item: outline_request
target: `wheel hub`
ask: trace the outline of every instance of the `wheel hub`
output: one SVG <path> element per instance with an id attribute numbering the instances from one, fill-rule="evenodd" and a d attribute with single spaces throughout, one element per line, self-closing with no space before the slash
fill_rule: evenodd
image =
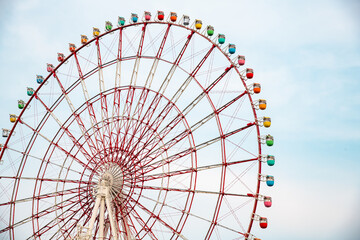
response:
<path id="1" fill-rule="evenodd" d="M 106 167 L 103 173 L 98 181 L 97 188 L 97 190 L 101 188 L 101 187 L 105 187 L 109 188 L 109 193 L 111 197 L 111 199 L 114 199 L 121 191 L 123 187 L 123 174 L 121 168 L 117 165 L 113 164 Z"/>

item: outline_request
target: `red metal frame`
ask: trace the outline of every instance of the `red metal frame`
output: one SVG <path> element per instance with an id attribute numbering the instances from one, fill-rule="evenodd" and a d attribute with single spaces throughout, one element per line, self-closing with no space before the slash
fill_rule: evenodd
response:
<path id="1" fill-rule="evenodd" d="M 127 86 L 100 91 L 99 95 L 87 100 L 79 109 L 73 109 L 73 114 L 63 123 L 59 124 L 59 129 L 46 152 L 35 180 L 35 188 L 33 192 L 32 213 L 33 236 L 40 239 L 42 235 L 58 226 L 59 222 L 63 223 L 60 230 L 65 238 L 73 235 L 77 224 L 82 221 L 85 225 L 90 219 L 90 212 L 94 202 L 90 191 L 96 183 L 95 179 L 104 165 L 116 162 L 124 172 L 124 188 L 128 188 L 124 207 L 114 200 L 118 225 L 121 219 L 128 218 L 130 228 L 141 238 L 148 234 L 154 239 L 158 239 L 151 230 L 159 223 L 174 233 L 171 237 L 177 239 L 181 233 L 189 216 L 196 190 L 197 166 L 197 150 L 215 142 L 221 142 L 221 179 L 217 202 L 205 239 L 210 239 L 218 222 L 219 214 L 224 196 L 229 195 L 243 197 L 250 197 L 244 194 L 229 193 L 225 191 L 227 166 L 248 162 L 258 161 L 258 158 L 246 159 L 239 161 L 228 162 L 225 147 L 227 138 L 251 127 L 255 127 L 257 136 L 261 137 L 259 127 L 256 123 L 257 115 L 250 93 L 246 90 L 221 106 L 216 108 L 209 93 L 232 70 L 237 72 L 245 89 L 247 89 L 244 79 L 229 57 L 224 54 L 230 64 L 208 87 L 203 87 L 196 78 L 197 73 L 215 49 L 220 50 L 220 47 L 194 30 L 181 25 L 167 22 L 139 22 L 116 28 L 93 39 L 79 48 L 56 67 L 35 92 L 26 105 L 10 133 L 12 135 L 18 123 L 32 130 L 33 135 L 23 155 L 17 176 L 7 177 L 14 180 L 12 201 L 0 203 L 0 207 L 10 205 L 11 218 L 8 227 L 0 229 L 0 233 L 9 232 L 10 240 L 15 238 L 14 228 L 20 223 L 15 223 L 15 207 L 23 170 L 37 138 L 42 136 L 42 130 L 45 123 L 59 104 L 59 102 L 51 106 L 47 106 L 38 93 L 43 85 L 53 76 L 57 81 L 63 96 L 59 101 L 63 100 L 68 93 L 91 76 L 116 62 L 102 63 L 99 40 L 107 34 L 119 31 L 119 39 L 117 61 L 135 60 L 133 73 L 137 74 L 141 57 L 149 59 L 153 57 L 142 55 L 146 29 L 149 24 L 165 24 L 167 27 L 154 60 L 171 64 L 172 66 L 166 79 L 158 92 L 149 89 L 145 87 Z M 161 94 L 170 82 L 173 72 L 178 68 L 185 72 L 179 64 L 191 40 L 195 34 L 208 40 L 211 44 L 210 48 L 191 73 L 187 72 L 189 78 L 184 82 L 194 80 L 203 91 L 193 102 L 195 104 L 205 97 L 213 111 L 212 115 L 204 117 L 201 121 L 207 121 L 213 117 L 216 121 L 220 136 L 205 142 L 196 144 L 191 130 L 197 123 L 190 127 L 184 113 L 176 106 L 176 102 Z M 156 214 L 140 202 L 143 190 L 150 190 L 188 193 L 183 204 L 181 217 L 175 227 L 160 217 L 161 209 Z M 229 132 L 224 132 L 219 115 L 226 109 L 247 95 L 252 107 L 254 121 Z M 51 158 L 54 154 L 56 148 L 66 155 L 65 161 L 75 161 L 83 167 L 79 180 L 49 178 L 45 175 L 51 163 Z M 161 58 L 171 28 L 175 26 L 190 30 L 190 32 L 174 63 Z M 126 28 L 143 24 L 142 32 L 136 56 L 123 60 L 123 32 Z M 90 71 L 84 75 L 78 57 L 78 51 L 95 41 L 98 58 L 97 69 Z M 38 101 L 48 112 L 36 129 L 21 119 L 22 115 L 31 101 Z M 73 56 L 75 60 L 79 78 L 70 88 L 65 89 L 57 73 L 58 69 Z M 189 174 L 189 189 L 152 186 L 145 185 L 145 182 Z M 191 168 L 159 174 L 150 173 L 186 156 L 190 156 Z M 70 195 L 56 208 L 41 210 L 42 200 L 66 196 Z M 58 193 L 42 193 L 45 182 L 55 182 L 64 189 Z M 189 146 L 176 154 L 169 155 L 168 151 L 187 137 Z M 58 142 L 65 135 L 71 139 L 73 146 L 69 152 Z M 107 100 L 109 96 L 113 97 L 113 109 L 116 121 L 110 122 Z M 77 139 L 68 129 L 73 123 L 78 125 L 84 135 Z M 57 220 L 53 219 L 44 225 L 39 219 L 55 211 L 59 213 Z M 166 142 L 162 141 L 179 125 L 185 129 Z M 100 101 L 102 121 L 98 121 L 94 106 Z M 92 128 L 87 128 L 82 115 L 88 112 Z M 250 218 L 247 232 L 239 233 L 247 238 L 250 233 L 254 219 Z M 65 189 L 65 184 L 79 184 L 77 189 Z M 255 197 L 259 195 L 260 187 L 260 180 L 256 178 L 257 184 Z M 136 105 L 133 107 L 135 92 L 140 92 Z M 254 198 L 253 215 L 256 211 L 258 199 Z M 177 113 L 175 118 L 167 119 L 171 112 Z M 161 101 L 167 101 L 166 106 L 159 109 Z M 126 101 L 122 102 L 121 95 L 126 92 Z M 261 155 L 261 145 L 258 140 L 258 154 Z M 150 102 L 150 108 L 144 109 L 145 102 Z M 181 92 L 174 94 L 173 99 L 180 97 Z M 189 105 L 184 112 L 191 111 L 193 106 Z M 258 165 L 258 174 L 261 174 L 261 161 Z M 66 175 L 70 174 L 70 169 L 63 168 Z M 160 129 L 165 120 L 169 120 L 166 126 Z M 6 140 L 4 147 L 6 149 L 11 137 Z M 166 193 L 161 203 L 166 204 Z M 156 66 L 149 74 L 156 73 Z M 1 160 L 5 151 L 1 151 L 0 158 Z M 90 153 L 86 150 L 84 144 L 88 146 Z M 148 215 L 143 217 L 140 210 Z M 85 157 L 87 163 L 83 161 L 81 156 Z M 138 232 L 137 225 L 143 229 Z"/>

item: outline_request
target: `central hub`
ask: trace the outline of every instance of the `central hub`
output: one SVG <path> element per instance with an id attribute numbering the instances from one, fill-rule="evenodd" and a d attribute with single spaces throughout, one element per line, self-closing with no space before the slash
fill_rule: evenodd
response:
<path id="1" fill-rule="evenodd" d="M 114 199 L 121 191 L 123 187 L 123 174 L 121 169 L 120 166 L 111 164 L 112 165 L 108 165 L 104 170 L 104 173 L 103 173 L 98 181 L 98 189 L 102 188 L 100 187 L 105 187 L 109 188 L 109 192 L 112 199 Z"/>
<path id="2" fill-rule="evenodd" d="M 112 174 L 109 172 L 105 172 L 101 177 L 99 183 L 101 186 L 105 186 L 111 188 L 113 184 L 114 179 Z"/>

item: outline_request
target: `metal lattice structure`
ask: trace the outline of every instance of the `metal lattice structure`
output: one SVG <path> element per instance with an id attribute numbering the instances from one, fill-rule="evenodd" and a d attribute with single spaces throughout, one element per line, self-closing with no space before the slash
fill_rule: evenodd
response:
<path id="1" fill-rule="evenodd" d="M 270 166 L 274 165 L 274 156 L 262 154 L 262 144 L 273 145 L 273 136 L 260 134 L 260 127 L 270 127 L 271 118 L 256 115 L 258 111 L 266 108 L 266 100 L 252 100 L 253 94 L 260 93 L 260 84 L 251 82 L 254 70 L 244 67 L 245 56 L 235 56 L 235 44 L 225 44 L 225 34 L 214 35 L 214 26 L 203 27 L 202 21 L 196 19 L 191 26 L 189 16 L 178 18 L 176 13 L 171 13 L 167 19 L 160 10 L 154 18 L 146 11 L 141 19 L 133 13 L 128 24 L 120 17 L 116 28 L 107 20 L 104 33 L 97 28 L 93 28 L 93 39 L 81 34 L 81 47 L 76 48 L 76 44 L 69 44 L 70 55 L 58 53 L 58 65 L 47 64 L 48 76 L 37 75 L 38 88 L 27 87 L 28 101 L 18 101 L 20 112 L 9 117 L 14 127 L 2 130 L 5 141 L 1 146 L 0 160 L 4 163 L 0 167 L 0 239 L 256 239 L 252 233 L 254 221 L 260 220 L 260 228 L 266 228 L 268 220 L 256 213 L 258 209 L 261 214 L 267 211 L 257 203 L 264 200 L 265 207 L 271 207 L 271 198 L 260 194 L 261 181 L 265 181 L 268 186 L 273 186 L 274 178 L 261 172 L 265 161 Z"/>

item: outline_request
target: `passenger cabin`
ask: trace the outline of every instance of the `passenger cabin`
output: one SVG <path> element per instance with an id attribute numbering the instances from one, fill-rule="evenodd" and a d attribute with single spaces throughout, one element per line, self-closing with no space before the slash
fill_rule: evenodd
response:
<path id="1" fill-rule="evenodd" d="M 260 83 L 253 83 L 253 92 L 257 94 L 261 92 L 261 87 Z"/>
<path id="2" fill-rule="evenodd" d="M 228 50 L 230 54 L 234 54 L 236 50 L 236 48 L 235 44 L 229 44 L 228 46 Z"/>
<path id="3" fill-rule="evenodd" d="M 144 12 L 144 17 L 146 21 L 150 21 L 151 19 L 151 13 L 147 11 Z"/>
<path id="4" fill-rule="evenodd" d="M 177 18 L 177 13 L 175 12 L 171 12 L 170 15 L 170 19 L 172 22 L 176 22 Z"/>
<path id="5" fill-rule="evenodd" d="M 242 66 L 245 64 L 245 56 L 239 55 L 238 58 L 238 63 L 241 67 Z"/>
<path id="6" fill-rule="evenodd" d="M 263 117 L 263 126 L 267 128 L 271 126 L 271 118 L 269 117 Z"/>
<path id="7" fill-rule="evenodd" d="M 11 123 L 15 123 L 17 119 L 17 116 L 14 114 L 10 114 L 10 121 Z"/>
<path id="8" fill-rule="evenodd" d="M 274 140 L 273 135 L 272 137 L 269 133 L 268 136 L 267 134 L 265 138 L 267 146 L 273 146 L 274 142 Z"/>
<path id="9" fill-rule="evenodd" d="M 267 155 L 267 158 L 266 156 L 268 166 L 274 166 L 275 162 L 275 157 L 272 155 Z"/>
<path id="10" fill-rule="evenodd" d="M 28 96 L 32 96 L 34 93 L 34 89 L 29 87 L 27 87 L 27 94 Z"/>
<path id="11" fill-rule="evenodd" d="M 195 27 L 198 31 L 199 30 L 202 28 L 202 21 L 198 19 L 195 19 Z"/>
<path id="12" fill-rule="evenodd" d="M 97 28 L 93 27 L 93 37 L 98 37 L 100 35 L 100 31 L 99 28 Z"/>
<path id="13" fill-rule="evenodd" d="M 4 137 L 8 137 L 10 133 L 10 130 L 8 129 L 4 129 L 3 127 L 2 132 L 2 136 Z"/>
<path id="14" fill-rule="evenodd" d="M 259 99 L 258 101 L 259 105 L 259 109 L 264 110 L 266 109 L 267 105 L 266 100 L 264 99 Z"/>
<path id="15" fill-rule="evenodd" d="M 75 44 L 69 43 L 69 48 L 70 52 L 75 52 L 76 48 Z"/>
<path id="16" fill-rule="evenodd" d="M 165 16 L 163 11 L 159 11 L 158 10 L 157 15 L 158 20 L 162 21 L 162 19 L 163 21 Z"/>
<path id="17" fill-rule="evenodd" d="M 23 109 L 25 105 L 25 102 L 22 100 L 18 100 L 18 107 L 19 109 Z"/>
<path id="18" fill-rule="evenodd" d="M 266 182 L 267 186 L 272 187 L 274 184 L 274 176 L 268 175 L 266 177 Z"/>
<path id="19" fill-rule="evenodd" d="M 81 44 L 86 44 L 88 41 L 88 37 L 85 35 L 81 35 Z"/>
<path id="20" fill-rule="evenodd" d="M 210 25 L 208 26 L 207 27 L 207 32 L 208 36 L 213 36 L 214 32 L 214 27 Z"/>
<path id="21" fill-rule="evenodd" d="M 48 63 L 47 66 L 47 71 L 49 72 L 53 72 L 54 70 L 54 66 L 53 65 Z"/>
<path id="22" fill-rule="evenodd" d="M 272 198 L 268 196 L 264 196 L 264 206 L 268 208 L 272 206 Z"/>
<path id="23" fill-rule="evenodd" d="M 188 26 L 190 23 L 190 17 L 187 15 L 183 15 L 183 24 L 184 26 Z"/>
<path id="24" fill-rule="evenodd" d="M 221 44 L 225 43 L 225 35 L 223 34 L 218 34 L 218 43 Z"/>
<path id="25" fill-rule="evenodd" d="M 266 227 L 267 229 L 268 223 L 267 218 L 263 217 L 260 217 L 259 223 L 261 228 L 265 229 Z"/>
<path id="26" fill-rule="evenodd" d="M 43 83 L 44 79 L 44 77 L 40 75 L 36 75 L 36 82 L 39 84 Z"/>
<path id="27" fill-rule="evenodd" d="M 131 20 L 134 24 L 135 23 L 138 21 L 138 15 L 136 13 L 132 13 L 131 16 Z"/>
<path id="28" fill-rule="evenodd" d="M 107 31 L 111 31 L 113 26 L 111 22 L 110 21 L 106 21 L 105 24 L 105 30 Z"/>
<path id="29" fill-rule="evenodd" d="M 246 76 L 248 79 L 252 79 L 254 75 L 254 73 L 253 69 L 249 68 L 247 68 L 246 71 Z"/>
<path id="30" fill-rule="evenodd" d="M 63 62 L 65 59 L 65 55 L 62 53 L 58 53 L 58 55 L 57 59 L 59 62 Z"/>
<path id="31" fill-rule="evenodd" d="M 118 20 L 118 25 L 120 26 L 124 26 L 125 24 L 125 18 L 124 17 L 120 17 L 119 15 Z"/>

